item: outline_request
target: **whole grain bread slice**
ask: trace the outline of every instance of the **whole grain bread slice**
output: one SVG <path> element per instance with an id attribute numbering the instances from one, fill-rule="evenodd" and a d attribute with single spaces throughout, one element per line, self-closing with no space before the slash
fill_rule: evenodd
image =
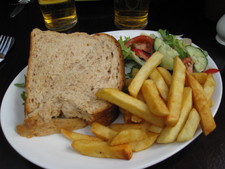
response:
<path id="1" fill-rule="evenodd" d="M 99 121 L 104 124 L 110 124 L 118 116 L 113 105 L 105 101 L 96 98 L 95 93 L 101 88 L 115 88 L 122 89 L 124 82 L 124 65 L 122 56 L 120 46 L 116 39 L 109 35 L 102 33 L 91 35 L 79 32 L 68 34 L 49 31 L 42 31 L 38 29 L 34 29 L 31 33 L 30 52 L 26 82 L 26 91 L 27 97 L 25 103 L 25 117 L 24 124 L 17 126 L 17 130 L 20 135 L 27 137 L 48 135 L 59 132 L 61 128 L 75 129 L 80 128 L 94 121 Z"/>

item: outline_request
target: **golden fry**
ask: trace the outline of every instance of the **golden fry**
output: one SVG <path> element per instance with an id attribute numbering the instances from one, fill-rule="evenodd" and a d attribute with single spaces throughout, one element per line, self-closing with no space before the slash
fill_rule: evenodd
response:
<path id="1" fill-rule="evenodd" d="M 208 74 L 205 82 L 203 86 L 203 89 L 209 102 L 211 108 L 212 105 L 213 107 L 213 100 L 211 98 L 214 92 L 216 87 L 216 83 L 214 79 L 212 74 Z"/>
<path id="2" fill-rule="evenodd" d="M 153 80 L 145 80 L 142 86 L 141 90 L 144 97 L 147 103 L 149 110 L 154 114 L 158 116 L 165 116 L 169 114 L 169 113 L 168 109 L 166 105 L 160 96 L 160 95 L 155 84 Z"/>
<path id="3" fill-rule="evenodd" d="M 133 68 L 131 74 L 132 72 L 132 77 L 135 77 L 137 73 L 139 70 L 138 68 Z"/>
<path id="4" fill-rule="evenodd" d="M 157 139 L 157 143 L 170 143 L 175 141 L 177 137 L 177 136 L 184 125 L 188 116 L 188 115 L 192 108 L 192 89 L 189 87 L 185 87 L 184 90 L 182 105 L 182 108 L 179 120 L 175 126 L 167 126 L 163 129 L 161 133 Z"/>
<path id="5" fill-rule="evenodd" d="M 123 119 L 125 123 L 132 123 L 131 118 L 132 118 L 132 114 L 126 110 L 122 108 L 119 108 L 120 112 L 122 113 Z"/>
<path id="6" fill-rule="evenodd" d="M 98 137 L 105 140 L 109 140 L 115 136 L 115 134 L 116 136 L 118 132 L 113 130 L 114 129 L 112 129 L 101 124 L 96 122 L 94 122 L 93 124 L 92 122 L 91 129 L 92 133 Z"/>
<path id="7" fill-rule="evenodd" d="M 148 126 L 147 123 L 132 124 L 126 124 L 114 123 L 109 126 L 109 127 L 114 130 L 116 131 L 120 131 L 128 129 L 137 129 L 147 131 Z"/>
<path id="8" fill-rule="evenodd" d="M 145 103 L 146 103 L 146 101 L 142 93 L 143 92 L 139 92 L 136 98 L 141 101 Z"/>
<path id="9" fill-rule="evenodd" d="M 154 126 L 156 125 L 151 125 L 148 127 L 148 131 L 159 134 L 160 133 L 162 132 L 163 128 L 162 127 Z"/>
<path id="10" fill-rule="evenodd" d="M 144 81 L 145 80 L 146 80 L 152 71 L 160 64 L 163 57 L 163 55 L 161 53 L 157 52 L 155 52 L 145 63 L 140 69 L 137 73 L 136 75 L 128 87 L 128 90 L 131 96 L 136 97 L 139 92 L 140 89 Z"/>
<path id="11" fill-rule="evenodd" d="M 172 79 L 171 85 L 169 90 L 168 101 L 168 108 L 170 113 L 167 117 L 166 120 L 166 124 L 169 126 L 173 126 L 178 122 L 180 114 L 182 103 L 183 92 L 185 80 L 185 72 L 186 68 L 183 63 L 178 56 L 174 58 L 174 65 Z"/>
<path id="12" fill-rule="evenodd" d="M 109 144 L 112 146 L 123 144 L 129 143 L 131 142 L 140 141 L 147 138 L 147 133 L 145 131 L 137 129 L 125 129 L 127 130 L 122 130 L 115 136 L 109 141 Z"/>
<path id="13" fill-rule="evenodd" d="M 122 112 L 123 118 L 125 123 L 140 123 L 144 120 L 143 119 L 135 115 L 134 115 L 127 111 L 121 108 L 120 109 L 121 114 Z"/>
<path id="14" fill-rule="evenodd" d="M 102 141 L 78 140 L 79 141 L 74 141 L 72 142 L 72 146 L 75 150 L 84 155 L 89 156 L 103 158 L 109 158 L 124 159 L 128 160 L 131 159 L 133 153 L 132 152 L 131 146 L 128 144 L 119 145 L 115 146 L 111 146 L 106 142 Z"/>
<path id="15" fill-rule="evenodd" d="M 197 72 L 191 73 L 191 75 L 202 85 L 204 85 L 205 82 L 207 77 L 207 73 L 199 72 L 195 73 Z M 190 86 L 188 83 L 188 81 L 186 77 L 185 86 Z"/>
<path id="16" fill-rule="evenodd" d="M 96 94 L 97 97 L 103 99 L 120 107 L 137 116 L 157 126 L 162 127 L 164 126 L 164 120 L 160 117 L 156 116 L 150 112 L 147 105 L 141 101 L 117 89 L 111 88 L 105 88 L 97 91 Z"/>
<path id="17" fill-rule="evenodd" d="M 148 148 L 154 144 L 156 139 L 158 136 L 158 134 L 154 133 L 148 133 L 148 137 L 147 138 L 140 141 L 132 142 L 128 144 L 131 146 L 133 152 L 136 152 L 144 150 Z"/>
<path id="18" fill-rule="evenodd" d="M 144 120 L 143 119 L 137 116 L 132 114 L 131 118 L 131 122 L 134 123 L 140 123 Z"/>
<path id="19" fill-rule="evenodd" d="M 133 79 L 132 78 L 128 78 L 124 80 L 126 81 L 125 82 L 124 87 L 127 88 L 128 88 L 128 87 Z"/>
<path id="20" fill-rule="evenodd" d="M 152 79 L 155 83 L 158 90 L 161 96 L 164 100 L 167 100 L 169 89 L 165 81 L 162 76 L 157 69 L 154 69 L 152 73 L 150 75 L 150 79 Z"/>
<path id="21" fill-rule="evenodd" d="M 187 141 L 193 138 L 194 134 L 195 134 L 198 127 L 200 121 L 200 117 L 197 111 L 193 108 L 189 114 L 188 118 L 184 126 L 178 136 L 177 139 L 178 142 L 182 142 Z"/>
<path id="22" fill-rule="evenodd" d="M 157 69 L 163 78 L 168 87 L 170 87 L 172 80 L 172 76 L 170 72 L 166 69 L 162 67 L 157 67 Z"/>
<path id="23" fill-rule="evenodd" d="M 208 73 L 207 75 L 207 73 L 201 73 L 203 72 L 199 73 L 191 73 L 191 74 L 202 86 L 204 84 L 207 78 Z"/>
<path id="24" fill-rule="evenodd" d="M 186 73 L 188 80 L 189 83 L 193 91 L 193 99 L 194 105 L 196 109 L 200 116 L 201 120 L 201 127 L 205 135 L 207 135 L 213 131 L 216 127 L 216 124 L 212 115 L 212 114 L 209 103 L 202 86 L 200 84 L 190 73 L 186 72 Z"/>
<path id="25" fill-rule="evenodd" d="M 81 134 L 76 132 L 68 131 L 70 130 L 61 129 L 61 133 L 67 138 L 73 141 L 76 140 L 95 140 L 99 141 L 103 139 L 96 137 L 83 134 Z"/>

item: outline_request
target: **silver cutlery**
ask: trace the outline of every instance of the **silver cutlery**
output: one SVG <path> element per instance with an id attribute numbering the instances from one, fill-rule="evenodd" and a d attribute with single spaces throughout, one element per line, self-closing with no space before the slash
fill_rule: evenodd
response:
<path id="1" fill-rule="evenodd" d="M 10 36 L 1 35 L 0 38 L 0 58 L 4 58 L 14 43 L 15 39 L 14 37 Z"/>
<path id="2" fill-rule="evenodd" d="M 10 5 L 16 5 L 16 6 L 10 15 L 11 18 L 13 18 L 17 15 L 24 9 L 25 5 L 29 3 L 31 1 L 29 0 L 19 0 L 18 3 L 12 4 Z"/>

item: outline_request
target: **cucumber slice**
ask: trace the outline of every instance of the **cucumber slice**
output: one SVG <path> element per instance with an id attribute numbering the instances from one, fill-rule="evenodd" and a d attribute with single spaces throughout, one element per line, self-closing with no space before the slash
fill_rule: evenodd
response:
<path id="1" fill-rule="evenodd" d="M 194 63 L 194 71 L 199 72 L 201 72 L 205 70 L 208 64 L 208 60 L 206 56 L 203 51 L 199 48 L 189 45 L 190 46 L 186 46 L 187 52 L 188 54 L 192 59 Z"/>
<path id="2" fill-rule="evenodd" d="M 175 56 L 179 56 L 179 53 L 175 50 L 172 48 L 167 44 L 160 38 L 156 38 L 154 41 L 154 50 L 157 51 L 158 51 L 164 55 L 164 57 L 160 65 L 165 68 L 169 70 L 173 70 L 173 66 L 174 58 Z"/>
<path id="3" fill-rule="evenodd" d="M 155 38 L 154 43 L 154 50 L 156 51 L 160 50 L 159 49 L 162 45 L 162 43 L 164 43 L 162 39 L 160 38 Z"/>

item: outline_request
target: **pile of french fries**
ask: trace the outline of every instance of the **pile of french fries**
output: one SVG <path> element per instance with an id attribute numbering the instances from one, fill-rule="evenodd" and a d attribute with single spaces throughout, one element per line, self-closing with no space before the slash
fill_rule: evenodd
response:
<path id="1" fill-rule="evenodd" d="M 104 88 L 97 91 L 96 96 L 120 107 L 121 112 L 124 118 L 124 123 L 111 124 L 110 126 L 104 126 L 98 123 L 91 124 L 91 130 L 94 136 L 85 135 L 62 129 L 62 134 L 72 141 L 72 146 L 75 150 L 84 155 L 104 158 L 131 159 L 133 152 L 141 151 L 150 147 L 155 143 L 162 143 L 183 142 L 192 139 L 200 125 L 200 127 L 206 136 L 216 128 L 216 125 L 211 110 L 213 103 L 212 97 L 216 84 L 212 74 L 200 73 L 188 73 L 185 66 L 178 56 L 174 58 L 174 66 L 173 73 L 159 66 L 163 57 L 162 53 L 155 52 L 139 70 L 133 70 L 134 78 L 125 80 L 129 93 L 125 93 L 113 88 Z"/>

